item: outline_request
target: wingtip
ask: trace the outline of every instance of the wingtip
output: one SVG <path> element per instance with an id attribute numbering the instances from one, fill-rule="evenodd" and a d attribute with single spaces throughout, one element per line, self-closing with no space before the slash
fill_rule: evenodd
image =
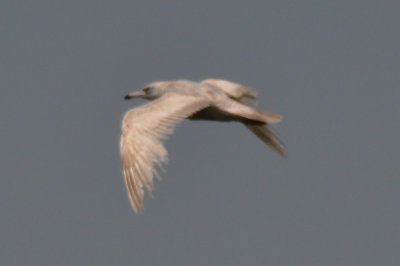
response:
<path id="1" fill-rule="evenodd" d="M 143 210 L 143 204 L 138 202 L 130 201 L 132 210 L 136 213 L 134 214 L 141 214 Z"/>
<path id="2" fill-rule="evenodd" d="M 279 139 L 276 133 L 270 128 L 266 126 L 244 125 L 252 132 L 262 141 L 269 146 L 276 152 L 281 156 L 284 158 L 287 158 L 287 156 L 283 142 Z"/>
<path id="3" fill-rule="evenodd" d="M 275 150 L 279 155 L 285 159 L 289 158 L 288 157 L 288 155 L 284 148 L 285 147 L 280 147 L 280 149 L 275 149 Z"/>
<path id="4" fill-rule="evenodd" d="M 143 210 L 142 206 L 141 208 L 140 206 L 139 209 L 138 209 L 134 207 L 132 207 L 132 208 L 135 213 L 135 214 L 139 215 L 142 214 Z"/>

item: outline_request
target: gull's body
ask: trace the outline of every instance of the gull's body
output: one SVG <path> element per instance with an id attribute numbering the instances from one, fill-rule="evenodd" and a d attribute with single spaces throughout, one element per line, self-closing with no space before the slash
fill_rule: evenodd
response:
<path id="1" fill-rule="evenodd" d="M 121 154 L 125 181 L 130 201 L 135 212 L 139 212 L 142 208 L 143 196 L 143 186 L 150 193 L 153 187 L 153 175 L 159 176 L 154 164 L 159 166 L 167 160 L 168 153 L 162 143 L 162 139 L 173 132 L 176 125 L 182 120 L 186 118 L 194 120 L 237 121 L 242 123 L 264 142 L 280 154 L 285 155 L 281 143 L 274 133 L 266 126 L 271 123 L 276 123 L 281 120 L 281 116 L 261 112 L 252 107 L 251 102 L 256 96 L 254 91 L 238 84 L 223 80 L 210 79 L 199 82 L 194 82 L 183 80 L 164 82 L 157 82 L 150 84 L 141 90 L 127 95 L 124 99 L 137 98 L 144 98 L 152 101 L 148 104 L 141 106 L 127 112 L 123 118 L 121 142 Z"/>

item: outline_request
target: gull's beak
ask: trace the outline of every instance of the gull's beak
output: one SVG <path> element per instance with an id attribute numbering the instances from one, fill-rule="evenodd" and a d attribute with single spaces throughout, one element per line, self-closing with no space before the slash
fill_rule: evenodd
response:
<path id="1" fill-rule="evenodd" d="M 134 98 L 141 98 L 145 96 L 147 94 L 143 91 L 139 91 L 131 93 L 130 93 L 125 96 L 124 99 L 126 100 Z"/>

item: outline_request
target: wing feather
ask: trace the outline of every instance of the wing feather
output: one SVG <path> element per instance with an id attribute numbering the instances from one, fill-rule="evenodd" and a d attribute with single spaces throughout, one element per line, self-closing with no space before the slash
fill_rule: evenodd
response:
<path id="1" fill-rule="evenodd" d="M 253 125 L 244 123 L 247 128 L 265 143 L 281 155 L 285 157 L 286 156 L 283 143 L 277 136 L 275 132 L 268 126 L 268 124 L 280 122 L 283 118 L 279 115 L 269 113 L 261 112 L 252 108 L 255 104 L 253 100 L 257 97 L 255 91 L 245 87 L 239 84 L 224 80 L 214 79 L 209 79 L 207 80 L 203 80 L 202 83 L 217 87 L 224 91 L 230 98 L 237 102 L 224 103 L 226 104 L 219 106 L 219 108 L 229 113 L 237 115 L 251 120 L 262 121 L 266 123 L 266 125 Z"/>
<path id="2" fill-rule="evenodd" d="M 140 212 L 142 208 L 144 187 L 150 194 L 153 188 L 153 175 L 159 177 L 156 167 L 167 162 L 168 154 L 162 142 L 167 136 L 172 133 L 177 124 L 183 119 L 209 105 L 208 101 L 200 97 L 187 96 L 173 93 L 167 93 L 162 97 L 147 104 L 127 112 L 123 118 L 121 142 L 121 156 L 123 167 L 123 172 L 126 186 L 130 201 L 135 212 Z"/>

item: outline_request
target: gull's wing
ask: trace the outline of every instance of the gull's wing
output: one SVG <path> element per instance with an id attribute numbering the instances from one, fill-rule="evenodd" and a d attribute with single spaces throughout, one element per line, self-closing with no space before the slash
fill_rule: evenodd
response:
<path id="1" fill-rule="evenodd" d="M 254 104 L 251 100 L 255 100 L 256 96 L 255 91 L 238 84 L 229 81 L 216 79 L 208 79 L 201 82 L 203 84 L 207 84 L 219 88 L 234 101 L 225 101 L 223 105 L 222 102 L 218 107 L 228 113 L 245 118 L 266 123 L 266 125 L 253 125 L 253 124 L 244 122 L 245 126 L 259 138 L 282 156 L 286 156 L 283 143 L 272 129 L 268 127 L 268 124 L 273 123 L 277 123 L 281 121 L 282 117 L 279 115 L 261 112 L 253 108 Z"/>
<path id="2" fill-rule="evenodd" d="M 209 103 L 203 98 L 181 95 L 173 93 L 167 93 L 162 97 L 147 104 L 127 112 L 123 119 L 122 125 L 121 148 L 120 146 L 123 169 L 123 173 L 130 201 L 135 212 L 139 212 L 142 208 L 143 194 L 143 186 L 147 191 L 151 192 L 153 185 L 153 174 L 158 175 L 154 164 L 160 166 L 161 163 L 166 162 L 168 153 L 162 143 L 162 141 L 167 135 L 172 133 L 176 125 L 183 119 L 189 116 L 193 113 L 209 105 Z"/>
<path id="3" fill-rule="evenodd" d="M 256 97 L 256 93 L 254 90 L 247 88 L 242 85 L 228 81 L 219 79 L 209 79 L 201 81 L 202 84 L 206 84 L 217 87 L 223 91 L 230 97 L 234 99 L 239 100 L 242 98 L 246 98 L 255 99 Z"/>
<path id="4" fill-rule="evenodd" d="M 286 158 L 285 148 L 283 143 L 272 129 L 266 125 L 253 125 L 245 124 L 245 126 L 261 140 L 282 156 Z"/>

